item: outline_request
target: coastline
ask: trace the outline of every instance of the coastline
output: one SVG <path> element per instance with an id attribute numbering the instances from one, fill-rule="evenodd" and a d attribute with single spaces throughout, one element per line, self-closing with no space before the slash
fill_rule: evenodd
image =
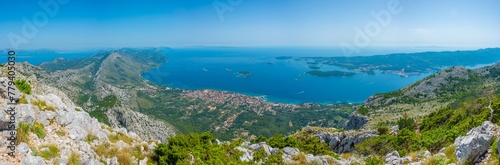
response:
<path id="1" fill-rule="evenodd" d="M 142 74 L 142 78 L 147 81 L 160 86 L 162 87 L 176 89 L 192 91 L 196 91 L 211 90 L 221 92 L 226 92 L 238 94 L 250 97 L 258 98 L 259 99 L 269 103 L 284 104 L 298 105 L 310 103 L 323 105 L 344 104 L 344 103 L 351 104 L 360 104 L 364 103 L 364 100 L 360 101 L 353 101 L 349 100 L 345 101 L 340 100 L 332 101 L 325 101 L 321 102 L 315 101 L 302 101 L 294 99 L 289 99 L 271 96 L 264 94 L 260 94 L 248 92 L 239 91 L 222 89 L 216 88 L 200 88 L 192 87 L 184 85 L 176 85 L 165 83 L 157 82 L 151 79 L 149 79 Z"/>

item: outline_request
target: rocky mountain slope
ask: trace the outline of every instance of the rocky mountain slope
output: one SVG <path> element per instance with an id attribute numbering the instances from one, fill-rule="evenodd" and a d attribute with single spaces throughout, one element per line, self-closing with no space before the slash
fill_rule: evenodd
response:
<path id="1" fill-rule="evenodd" d="M 8 154 L 12 152 L 8 146 L 10 146 L 12 136 L 9 128 L 2 127 L 0 137 L 0 164 L 17 164 L 30 165 L 35 164 L 39 165 L 46 164 L 121 164 L 145 164 L 149 161 L 148 158 L 152 153 L 152 149 L 160 142 L 150 141 L 144 141 L 143 138 L 134 133 L 122 128 L 113 128 L 101 123 L 95 118 L 92 117 L 80 107 L 75 104 L 65 93 L 58 89 L 39 82 L 35 79 L 26 77 L 19 75 L 19 79 L 25 79 L 29 85 L 30 92 L 16 93 L 15 98 L 18 102 L 15 113 L 16 137 L 15 143 L 14 158 Z M 0 107 L 7 110 L 7 100 L 11 98 L 7 97 L 8 80 L 4 66 L 0 74 Z M 2 110 L 0 113 L 0 123 L 11 121 L 10 112 Z M 20 89 L 14 87 L 17 92 Z"/>
<path id="2" fill-rule="evenodd" d="M 460 102 L 485 96 L 489 94 L 498 93 L 500 88 L 500 84 L 498 80 L 500 76 L 500 63 L 495 65 L 471 70 L 459 66 L 446 69 L 417 82 L 402 89 L 387 93 L 374 95 L 368 98 L 363 105 L 359 107 L 357 114 L 364 115 L 368 115 L 370 119 L 368 126 L 373 127 L 381 123 L 393 122 L 400 118 L 405 114 L 411 117 L 422 117 L 441 108 L 449 106 L 458 107 Z"/>
<path id="3" fill-rule="evenodd" d="M 137 91 L 132 89 L 144 87 L 148 90 L 155 87 L 148 86 L 141 78 L 140 73 L 157 66 L 166 60 L 166 57 L 156 55 L 162 51 L 155 49 L 139 55 L 133 55 L 141 52 L 128 49 L 123 49 L 119 51 L 104 51 L 90 57 L 83 59 L 76 59 L 70 60 L 58 59 L 50 63 L 40 65 L 51 72 L 44 71 L 44 69 L 26 64 L 20 65 L 19 70 L 23 73 L 29 75 L 33 78 L 56 87 L 67 93 L 69 97 L 75 100 L 77 104 L 87 111 L 102 122 L 115 127 L 123 127 L 138 134 L 146 139 L 159 139 L 163 141 L 168 137 L 175 133 L 175 128 L 167 122 L 148 116 L 137 111 L 138 107 L 136 97 Z"/>

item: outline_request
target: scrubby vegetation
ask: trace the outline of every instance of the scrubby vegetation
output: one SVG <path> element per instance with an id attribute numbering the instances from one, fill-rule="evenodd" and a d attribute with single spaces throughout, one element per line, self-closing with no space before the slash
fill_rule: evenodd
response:
<path id="1" fill-rule="evenodd" d="M 41 139 L 45 138 L 46 134 L 44 125 L 35 121 L 32 127 L 30 128 L 33 133 L 37 135 L 37 137 Z"/>
<path id="2" fill-rule="evenodd" d="M 21 143 L 22 142 L 29 144 L 30 144 L 30 142 L 29 133 L 31 132 L 38 136 L 37 137 L 42 139 L 45 138 L 46 134 L 44 125 L 35 121 L 32 126 L 31 124 L 19 122 L 17 129 L 17 136 L 16 140 L 17 144 Z"/>
<path id="3" fill-rule="evenodd" d="M 216 143 L 215 138 L 210 132 L 205 132 L 200 134 L 193 133 L 188 135 L 178 135 L 169 138 L 167 144 L 159 144 L 155 149 L 155 154 L 153 157 L 156 162 L 160 164 L 181 164 L 193 161 L 197 164 L 253 164 L 249 162 L 241 162 L 239 158 L 242 154 L 239 150 L 235 149 L 235 147 L 240 145 L 243 141 L 242 139 L 234 140 L 230 142 L 224 142 L 220 144 Z M 339 155 L 331 151 L 326 143 L 321 143 L 317 137 L 313 136 L 303 136 L 299 137 L 291 136 L 284 136 L 280 134 L 277 134 L 270 138 L 262 136 L 252 140 L 253 143 L 265 142 L 270 146 L 274 148 L 279 148 L 290 147 L 297 148 L 303 153 L 316 155 L 329 155 L 339 159 Z M 283 161 L 281 157 L 282 151 L 278 154 L 269 154 L 265 160 L 266 154 L 263 148 L 255 152 L 254 152 L 254 160 L 262 160 L 264 164 L 283 164 Z M 293 157 L 294 160 L 300 161 L 301 160 L 305 161 L 305 157 L 301 157 L 300 154 Z"/>
<path id="4" fill-rule="evenodd" d="M 168 144 L 160 144 L 156 147 L 154 151 L 155 153 L 154 160 L 161 165 L 172 164 L 183 164 L 191 162 L 191 154 L 194 158 L 195 164 L 241 164 L 239 157 L 241 154 L 239 150 L 233 149 L 242 142 L 240 141 L 234 141 L 230 143 L 219 145 L 215 142 L 215 138 L 210 133 L 206 132 L 201 134 L 177 135 L 168 139 Z"/>
<path id="5" fill-rule="evenodd" d="M 72 153 L 69 158 L 68 161 L 67 165 L 80 165 L 82 164 L 79 156 L 76 152 L 72 152 Z"/>
<path id="6" fill-rule="evenodd" d="M 109 119 L 108 119 L 106 114 L 105 114 L 109 109 L 114 107 L 119 104 L 118 98 L 114 95 L 108 95 L 101 100 L 99 101 L 95 100 L 96 103 L 97 101 L 97 107 L 96 105 L 95 109 L 90 112 L 89 111 L 90 116 L 95 117 L 100 122 L 110 125 Z M 85 102 L 87 101 L 86 99 Z"/>
<path id="7" fill-rule="evenodd" d="M 42 100 L 33 100 L 35 101 L 31 101 L 31 105 L 32 104 L 36 106 L 41 110 L 43 111 L 47 110 L 50 111 L 54 111 L 56 110 L 54 106 L 50 105 L 46 105 L 48 104 L 44 101 Z"/>
<path id="8" fill-rule="evenodd" d="M 134 139 L 129 137 L 123 133 L 121 132 L 117 132 L 116 134 L 112 134 L 108 135 L 108 138 L 110 142 L 115 143 L 120 140 L 128 144 L 131 144 L 134 140 Z"/>
<path id="9" fill-rule="evenodd" d="M 27 123 L 20 122 L 16 130 L 17 134 L 16 135 L 16 144 L 19 144 L 23 142 L 29 144 L 30 144 L 30 141 L 29 134 L 31 130 L 31 125 Z"/>
<path id="10" fill-rule="evenodd" d="M 99 138 L 94 135 L 95 134 L 89 133 L 86 137 L 85 141 L 90 144 L 92 141 L 93 143 L 93 141 L 98 139 Z"/>
<path id="11" fill-rule="evenodd" d="M 29 83 L 25 80 L 15 80 L 14 83 L 17 89 L 18 88 L 22 93 L 27 94 L 31 94 L 31 87 Z"/>
<path id="12" fill-rule="evenodd" d="M 48 160 L 50 160 L 57 157 L 60 151 L 60 149 L 54 144 L 50 144 L 52 145 L 42 146 L 41 148 L 42 150 L 40 152 L 40 156 L 45 159 Z"/>
<path id="13" fill-rule="evenodd" d="M 458 136 L 463 136 L 470 130 L 480 125 L 490 118 L 490 111 L 488 108 L 489 102 L 489 98 L 480 98 L 461 103 L 459 108 L 454 109 L 450 106 L 442 108 L 421 119 L 421 124 L 417 127 L 414 119 L 410 118 L 401 118 L 397 123 L 400 129 L 396 135 L 381 134 L 380 136 L 369 139 L 355 146 L 357 151 L 365 155 L 376 155 L 380 157 L 384 156 L 388 153 L 397 150 L 400 155 L 406 155 L 423 150 L 428 150 L 435 154 L 442 148 L 446 147 L 444 151 L 446 158 L 437 157 L 433 157 L 425 161 L 423 164 L 438 164 L 443 163 L 447 164 L 456 161 L 453 152 L 457 146 L 450 146 Z M 491 97 L 492 103 L 491 107 L 495 110 L 493 114 L 493 123 L 500 124 L 500 97 Z"/>

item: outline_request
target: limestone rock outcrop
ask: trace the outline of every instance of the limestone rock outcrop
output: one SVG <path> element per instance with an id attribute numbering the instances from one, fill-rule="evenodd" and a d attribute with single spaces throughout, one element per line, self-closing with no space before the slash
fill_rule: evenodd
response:
<path id="1" fill-rule="evenodd" d="M 468 162 L 478 162 L 481 155 L 487 152 L 488 149 L 495 139 L 494 137 L 498 135 L 499 127 L 489 121 L 485 121 L 482 125 L 471 130 L 465 135 L 457 138 L 454 143 L 457 147 L 454 152 L 459 164 L 465 164 Z"/>
<path id="2" fill-rule="evenodd" d="M 8 147 L 12 141 L 6 140 L 10 135 L 10 130 L 0 130 L 0 164 L 24 164 L 28 165 L 35 164 L 39 165 L 48 164 L 66 164 L 70 161 L 77 161 L 82 164 L 94 164 L 98 165 L 110 162 L 117 155 L 109 154 L 97 154 L 103 150 L 101 149 L 117 151 L 113 154 L 128 153 L 130 161 L 139 163 L 140 159 L 144 160 L 143 158 L 130 155 L 130 151 L 136 147 L 139 151 L 139 155 L 148 155 L 158 142 L 145 142 L 137 135 L 122 128 L 113 128 L 101 123 L 73 103 L 64 93 L 57 89 L 37 82 L 31 82 L 32 94 L 22 94 L 22 100 L 16 106 L 15 123 L 18 130 L 20 127 L 29 128 L 24 132 L 17 132 L 17 138 L 22 138 L 16 146 L 15 158 L 8 155 L 11 151 Z M 5 109 L 9 107 L 7 98 L 0 96 L 0 109 Z M 2 110 L 0 113 L 0 121 L 7 122 L 11 116 Z M 50 152 L 50 156 L 42 157 L 44 152 Z M 0 95 L 4 96 L 3 90 L 0 90 Z"/>
<path id="3" fill-rule="evenodd" d="M 357 131 L 347 131 L 331 133 L 327 132 L 322 132 L 318 133 L 318 137 L 319 137 L 321 142 L 326 142 L 332 151 L 336 152 L 337 153 L 342 153 L 354 151 L 354 145 L 358 144 L 369 138 L 373 137 L 378 136 L 377 132 L 376 131 L 368 130 L 359 130 Z"/>
<path id="4" fill-rule="evenodd" d="M 347 130 L 356 130 L 361 129 L 367 122 L 368 124 L 368 117 L 359 115 L 354 113 L 353 113 L 348 120 L 344 125 L 344 129 Z"/>

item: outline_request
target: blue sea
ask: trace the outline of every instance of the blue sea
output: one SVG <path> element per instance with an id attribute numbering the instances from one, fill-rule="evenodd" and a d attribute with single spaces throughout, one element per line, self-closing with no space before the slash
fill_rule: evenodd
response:
<path id="1" fill-rule="evenodd" d="M 413 83 L 431 74 L 411 75 L 407 79 L 391 73 L 384 74 L 379 72 L 375 75 L 370 75 L 363 73 L 359 73 L 352 77 L 317 77 L 304 74 L 311 69 L 305 61 L 287 60 L 279 60 L 275 58 L 281 56 L 304 57 L 311 57 L 340 56 L 341 52 L 335 49 L 319 48 L 228 48 L 220 47 L 216 48 L 204 47 L 199 48 L 176 48 L 168 51 L 169 61 L 160 67 L 142 75 L 153 82 L 177 88 L 190 89 L 206 89 L 225 90 L 255 96 L 263 96 L 269 101 L 285 103 L 296 103 L 313 102 L 325 104 L 343 102 L 357 103 L 362 102 L 368 97 L 374 94 L 392 91 Z M 342 70 L 344 69 L 332 66 L 322 65 L 321 70 Z M 242 76 L 237 72 L 249 72 L 248 77 Z"/>
<path id="2" fill-rule="evenodd" d="M 284 103 L 297 103 L 312 102 L 328 104 L 341 102 L 360 103 L 373 94 L 388 92 L 402 88 L 430 75 L 431 73 L 410 76 L 406 78 L 390 73 L 385 74 L 378 72 L 374 75 L 359 73 L 352 77 L 313 77 L 304 73 L 311 70 L 305 61 L 287 60 L 277 60 L 276 57 L 284 56 L 299 57 L 322 57 L 343 56 L 341 49 L 335 48 L 310 47 L 306 48 L 271 47 L 253 48 L 212 47 L 184 47 L 180 48 L 172 48 L 167 51 L 168 62 L 157 68 L 143 74 L 144 78 L 152 82 L 176 88 L 189 89 L 209 89 L 230 91 L 253 96 L 261 96 L 270 101 Z M 44 62 L 48 62 L 60 57 L 67 58 L 80 58 L 93 55 L 96 51 L 63 52 L 41 51 L 35 52 L 17 52 L 17 62 L 27 61 L 31 64 L 38 65 Z M 459 50 L 448 48 L 419 47 L 415 48 L 376 48 L 366 49 L 358 55 L 364 56 L 397 53 L 406 53 L 432 51 Z M 335 66 L 322 65 L 320 70 L 346 70 Z M 249 72 L 248 75 L 243 76 L 237 72 Z M 0 61 L 6 62 L 6 58 Z"/>

